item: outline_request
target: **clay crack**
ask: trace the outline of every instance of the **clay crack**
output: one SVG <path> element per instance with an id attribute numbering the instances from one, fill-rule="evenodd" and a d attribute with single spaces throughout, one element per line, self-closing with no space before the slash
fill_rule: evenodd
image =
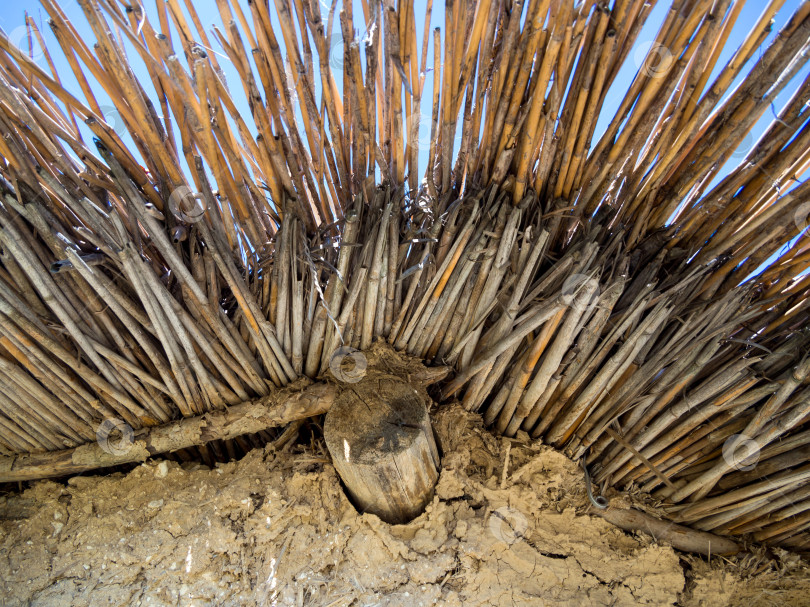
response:
<path id="1" fill-rule="evenodd" d="M 542 556 L 553 559 L 560 559 L 564 560 L 570 557 L 576 559 L 570 555 L 544 551 L 537 547 L 537 546 L 525 536 L 521 538 L 533 549 Z"/>
<path id="2" fill-rule="evenodd" d="M 570 557 L 567 555 L 560 554 L 551 552 L 547 552 L 539 551 L 538 549 L 538 553 L 543 556 L 548 558 L 555 559 L 560 559 L 564 560 Z"/>
<path id="3" fill-rule="evenodd" d="M 578 561 L 577 562 L 580 567 L 584 572 L 593 577 L 601 584 L 609 587 L 613 587 L 617 581 L 613 580 L 604 579 L 595 572 L 586 568 Z M 622 582 L 618 582 L 623 586 L 627 587 L 632 593 L 632 589 Z M 577 558 L 571 557 L 575 560 Z"/>

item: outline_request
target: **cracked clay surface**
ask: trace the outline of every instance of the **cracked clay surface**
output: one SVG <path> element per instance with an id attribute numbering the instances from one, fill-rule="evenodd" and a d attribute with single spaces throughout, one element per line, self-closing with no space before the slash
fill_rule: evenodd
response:
<path id="1" fill-rule="evenodd" d="M 371 514 L 359 515 L 343 494 L 329 458 L 309 450 L 277 454 L 270 449 L 253 451 L 240 461 L 209 468 L 152 460 L 127 474 L 72 478 L 66 485 L 42 480 L 20 495 L 0 498 L 0 605 L 260 605 L 337 606 L 686 605 L 737 605 L 744 584 L 732 575 L 708 566 L 693 568 L 688 581 L 678 553 L 647 538 L 628 535 L 595 516 L 580 515 L 585 500 L 580 467 L 552 449 L 513 441 L 505 471 L 506 443 L 481 430 L 479 418 L 456 406 L 443 407 L 433 422 L 445 456 L 435 498 L 423 515 L 407 525 L 389 526 Z"/>

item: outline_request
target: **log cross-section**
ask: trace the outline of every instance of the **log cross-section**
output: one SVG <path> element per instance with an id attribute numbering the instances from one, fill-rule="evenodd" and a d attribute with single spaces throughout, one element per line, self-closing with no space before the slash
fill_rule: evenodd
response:
<path id="1" fill-rule="evenodd" d="M 419 515 L 433 496 L 434 487 L 438 479 L 439 455 L 426 405 L 430 401 L 420 384 L 404 382 L 390 376 L 382 377 L 378 376 L 366 379 L 341 392 L 326 417 L 324 425 L 324 437 L 336 468 L 359 511 L 372 513 L 391 524 L 405 523 Z"/>

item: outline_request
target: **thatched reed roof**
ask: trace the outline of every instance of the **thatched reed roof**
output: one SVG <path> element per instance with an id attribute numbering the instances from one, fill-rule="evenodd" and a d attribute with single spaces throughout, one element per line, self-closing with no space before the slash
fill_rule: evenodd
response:
<path id="1" fill-rule="evenodd" d="M 123 425 L 139 433 L 279 393 L 282 386 L 326 373 L 339 346 L 366 349 L 377 339 L 434 364 L 453 367 L 437 398 L 459 398 L 502 434 L 527 433 L 587 462 L 598 484 L 651 491 L 671 518 L 706 530 L 801 548 L 810 547 L 810 400 L 807 320 L 810 255 L 806 230 L 810 187 L 797 181 L 810 166 L 810 79 L 805 79 L 740 164 L 714 186 L 712 180 L 808 60 L 810 2 L 804 1 L 770 40 L 770 21 L 785 2 L 770 1 L 728 63 L 711 78 L 745 2 L 727 0 L 676 0 L 602 137 L 593 140 L 600 111 L 655 2 L 574 0 L 446 2 L 444 27 L 435 31 L 409 0 L 325 11 L 315 2 L 216 2 L 225 27 L 206 32 L 190 1 L 159 1 L 157 22 L 125 0 L 79 0 L 96 40 L 83 40 L 55 0 L 42 0 L 59 47 L 33 62 L 9 37 L 0 36 L 0 411 L 0 478 L 25 478 L 31 462 L 77 458 L 69 449 L 96 442 L 101 428 Z M 101 89 L 111 99 L 125 129 L 113 129 L 95 95 Z M 332 70 L 332 23 L 343 33 L 341 74 Z M 64 53 L 71 71 L 56 71 L 50 53 Z M 225 82 L 220 63 L 231 62 L 240 80 Z M 247 98 L 251 116 L 240 114 L 236 98 Z M 360 22 L 371 24 L 362 40 L 353 35 Z M 145 64 L 149 78 L 136 78 L 135 62 Z M 430 138 L 421 137 L 420 120 L 430 120 Z M 32 39 L 42 39 L 33 19 L 27 20 Z M 436 87 L 424 86 L 431 67 Z"/>

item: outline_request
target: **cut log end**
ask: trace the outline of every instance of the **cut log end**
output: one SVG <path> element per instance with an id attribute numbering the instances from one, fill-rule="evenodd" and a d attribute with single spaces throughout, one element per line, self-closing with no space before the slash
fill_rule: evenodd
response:
<path id="1" fill-rule="evenodd" d="M 420 514 L 433 497 L 433 490 L 438 479 L 439 457 L 427 408 L 429 400 L 422 389 L 387 376 L 368 378 L 342 391 L 326 418 L 324 426 L 324 436 L 335 466 L 358 510 L 375 514 L 388 523 L 397 524 L 408 522 Z"/>

